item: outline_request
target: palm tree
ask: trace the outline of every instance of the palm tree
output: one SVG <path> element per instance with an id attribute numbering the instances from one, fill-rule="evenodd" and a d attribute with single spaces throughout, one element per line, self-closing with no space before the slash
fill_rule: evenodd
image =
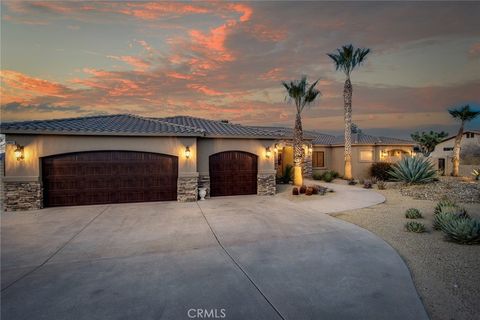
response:
<path id="1" fill-rule="evenodd" d="M 294 185 L 303 185 L 302 166 L 302 162 L 304 154 L 303 147 L 303 132 L 302 127 L 301 114 L 305 107 L 310 104 L 321 94 L 319 90 L 314 87 L 318 84 L 318 80 L 311 84 L 307 83 L 307 76 L 302 76 L 301 80 L 296 80 L 288 82 L 283 81 L 282 83 L 286 90 L 289 99 L 294 100 L 296 107 L 296 115 L 293 140 L 294 158 Z"/>
<path id="2" fill-rule="evenodd" d="M 452 159 L 453 165 L 452 176 L 459 176 L 460 152 L 461 141 L 463 136 L 464 128 L 465 123 L 470 121 L 474 119 L 480 115 L 480 111 L 475 111 L 471 109 L 469 105 L 465 105 L 455 109 L 448 110 L 452 117 L 461 121 L 461 124 L 458 132 L 456 136 L 455 141 L 453 153 L 453 161 Z"/>
<path id="3" fill-rule="evenodd" d="M 355 48 L 350 44 L 344 46 L 341 49 L 337 49 L 336 53 L 327 54 L 335 63 L 336 70 L 341 70 L 345 73 L 346 77 L 343 94 L 344 98 L 344 119 L 345 125 L 344 129 L 345 139 L 344 145 L 345 143 L 344 156 L 345 160 L 344 179 L 352 179 L 352 171 L 351 160 L 352 156 L 351 147 L 352 108 L 352 98 L 353 90 L 350 78 L 351 72 L 365 60 L 367 55 L 371 50 L 367 48 Z"/>

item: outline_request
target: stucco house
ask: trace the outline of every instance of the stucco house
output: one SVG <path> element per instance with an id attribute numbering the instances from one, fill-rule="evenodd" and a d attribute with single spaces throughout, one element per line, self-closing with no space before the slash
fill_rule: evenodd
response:
<path id="1" fill-rule="evenodd" d="M 1 124 L 1 133 L 6 135 L 4 190 L 4 210 L 25 210 L 53 206 L 60 206 L 166 200 L 193 201 L 197 200 L 197 189 L 199 185 L 208 188 L 212 196 L 246 194 L 270 195 L 275 193 L 275 174 L 274 159 L 270 151 L 279 137 L 270 132 L 234 124 L 188 117 L 175 117 L 160 119 L 141 117 L 133 115 L 108 115 L 66 119 L 5 123 Z"/>
<path id="2" fill-rule="evenodd" d="M 352 174 L 354 178 L 366 178 L 370 176 L 370 169 L 373 163 L 378 162 L 396 162 L 406 155 L 413 156 L 415 143 L 412 141 L 388 137 L 379 137 L 361 133 L 352 134 Z M 304 147 L 305 153 L 303 163 L 303 168 L 304 176 L 309 177 L 316 173 L 320 173 L 330 170 L 335 170 L 342 176 L 344 173 L 344 137 L 325 134 L 314 131 L 305 130 L 304 133 Z M 284 139 L 278 141 L 276 145 L 276 169 L 278 176 L 283 173 L 287 165 L 293 165 L 293 151 L 292 142 L 293 130 L 290 128 L 278 127 L 255 127 L 256 129 L 269 130 L 278 135 L 285 137 Z"/>
<path id="3" fill-rule="evenodd" d="M 6 144 L 3 182 L 4 190 L 4 209 L 8 211 L 36 209 L 44 207 L 171 200 L 186 201 L 196 201 L 199 186 L 207 188 L 207 197 L 250 194 L 273 195 L 276 191 L 275 178 L 289 164 L 293 164 L 292 129 L 279 127 L 255 127 L 184 116 L 160 118 L 142 117 L 134 115 L 104 115 L 76 118 L 2 123 L 0 132 L 6 135 Z M 353 173 L 356 178 L 368 176 L 370 165 L 377 161 L 393 161 L 403 155 L 412 153 L 413 143 L 403 140 L 358 134 L 353 139 Z M 343 174 L 343 138 L 305 130 L 304 176 L 311 177 L 312 173 L 327 170 L 335 170 Z"/>
<path id="4" fill-rule="evenodd" d="M 468 130 L 463 133 L 463 135 L 460 147 L 461 152 L 460 175 L 469 176 L 472 170 L 480 165 L 480 130 Z M 443 141 L 436 145 L 434 151 L 430 153 L 429 157 L 437 169 L 440 173 L 448 175 L 452 172 L 453 166 L 453 151 L 456 135 L 453 135 L 443 140 Z"/>

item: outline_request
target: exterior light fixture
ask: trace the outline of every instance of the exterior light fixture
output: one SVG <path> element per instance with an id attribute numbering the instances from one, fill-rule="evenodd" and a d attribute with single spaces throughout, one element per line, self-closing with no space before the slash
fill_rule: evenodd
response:
<path id="1" fill-rule="evenodd" d="M 308 149 L 309 154 L 312 154 L 313 150 L 312 146 L 309 146 Z"/>
<path id="2" fill-rule="evenodd" d="M 19 161 L 24 159 L 24 147 L 17 144 L 16 147 L 15 151 L 14 149 L 14 154 L 17 160 Z"/>
<path id="3" fill-rule="evenodd" d="M 278 152 L 279 147 L 278 143 L 275 143 L 274 148 L 275 152 Z"/>
<path id="4" fill-rule="evenodd" d="M 266 154 L 265 152 L 266 158 L 270 158 L 271 156 L 271 151 L 270 147 L 266 147 Z"/>
<path id="5" fill-rule="evenodd" d="M 191 154 L 190 150 L 191 149 L 187 146 L 185 150 L 185 156 L 188 160 L 189 159 Z"/>

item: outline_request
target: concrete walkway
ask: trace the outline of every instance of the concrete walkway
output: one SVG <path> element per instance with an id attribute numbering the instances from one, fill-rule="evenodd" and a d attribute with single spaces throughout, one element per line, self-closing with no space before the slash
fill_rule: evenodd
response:
<path id="1" fill-rule="evenodd" d="M 198 203 L 181 203 L 169 202 L 43 209 L 34 213 L 7 213 L 2 215 L 2 319 L 188 319 L 200 309 L 215 312 L 217 316 L 226 315 L 225 319 L 428 319 L 413 285 L 408 269 L 395 251 L 382 240 L 365 230 L 323 214 L 332 205 L 335 197 L 356 207 L 364 199 L 383 201 L 373 191 L 363 190 L 337 188 L 337 193 L 313 202 L 293 203 L 279 195 L 272 197 L 249 196 L 217 198 Z"/>

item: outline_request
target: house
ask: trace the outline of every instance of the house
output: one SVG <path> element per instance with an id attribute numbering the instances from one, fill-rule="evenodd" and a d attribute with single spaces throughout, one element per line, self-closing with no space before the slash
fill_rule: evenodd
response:
<path id="1" fill-rule="evenodd" d="M 208 187 L 211 196 L 249 194 L 270 195 L 275 193 L 275 167 L 271 149 L 279 137 L 271 132 L 229 123 L 188 117 L 150 118 L 131 115 L 105 115 L 53 120 L 1 123 L 1 133 L 6 134 L 5 174 L 3 178 L 5 210 L 26 210 L 52 206 L 62 206 L 167 200 L 196 201 L 198 186 Z"/>
<path id="2" fill-rule="evenodd" d="M 370 176 L 370 169 L 373 163 L 378 162 L 388 162 L 392 163 L 396 162 L 406 155 L 414 155 L 413 149 L 416 144 L 412 141 L 387 137 L 378 137 L 361 133 L 354 133 L 352 136 L 352 174 L 354 178 L 366 178 Z M 314 131 L 304 130 L 304 149 L 305 155 L 303 161 L 303 172 L 306 177 L 312 177 L 313 174 L 320 173 L 330 170 L 337 171 L 341 177 L 344 173 L 344 137 L 325 134 Z M 276 134 L 285 137 L 276 144 L 277 153 L 276 164 L 277 175 L 281 175 L 284 171 L 287 165 L 293 165 L 293 148 L 292 144 L 293 130 L 290 128 L 278 127 L 254 127 L 263 130 L 269 130 Z"/>
<path id="3" fill-rule="evenodd" d="M 276 192 L 275 177 L 283 172 L 288 164 L 293 164 L 292 129 L 281 127 L 255 127 L 184 116 L 160 118 L 144 117 L 128 115 L 107 115 L 62 119 L 2 123 L 0 132 L 6 135 L 4 190 L 4 207 L 6 211 L 36 209 L 44 207 L 169 200 L 196 201 L 199 186 L 207 188 L 207 197 L 253 194 L 272 195 Z M 356 178 L 367 177 L 372 163 L 379 161 L 394 161 L 406 154 L 412 154 L 413 143 L 409 141 L 355 133 L 353 137 L 353 173 Z M 305 131 L 303 168 L 304 176 L 311 177 L 313 173 L 334 169 L 343 175 L 343 138 L 312 131 Z"/>
<path id="4" fill-rule="evenodd" d="M 477 169 L 480 164 L 480 130 L 468 130 L 463 133 L 463 135 L 460 148 L 461 152 L 460 175 L 469 176 L 473 169 Z M 435 146 L 434 151 L 430 153 L 429 157 L 437 169 L 442 174 L 451 174 L 453 167 L 453 152 L 456 134 L 445 139 Z"/>

